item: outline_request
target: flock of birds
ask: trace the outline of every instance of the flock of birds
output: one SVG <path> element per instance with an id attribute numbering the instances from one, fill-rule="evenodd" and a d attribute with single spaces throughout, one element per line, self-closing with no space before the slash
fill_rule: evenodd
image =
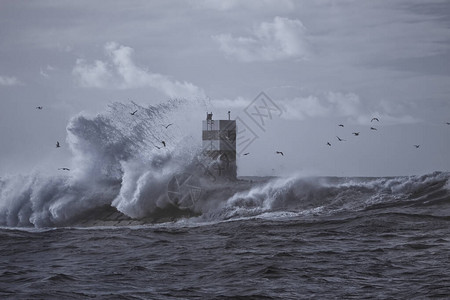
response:
<path id="1" fill-rule="evenodd" d="M 377 121 L 375 122 L 380 122 L 380 120 L 376 117 L 375 117 L 371 119 L 371 122 Z M 281 151 L 277 151 L 274 153 L 278 154 L 282 156 L 284 156 L 284 153 Z M 338 136 L 335 137 L 341 142 L 342 142 L 347 140 L 343 139 Z M 353 132 L 352 134 L 355 136 L 359 136 L 360 132 Z M 376 131 L 377 129 L 377 128 L 372 126 L 371 125 L 370 130 Z M 242 154 L 245 156 L 250 154 L 249 152 Z M 344 125 L 342 124 L 337 125 L 340 127 L 344 127 Z M 419 148 L 420 145 L 413 145 L 417 148 Z M 331 143 L 329 142 L 326 143 L 328 144 L 326 145 L 331 146 Z M 450 125 L 450 122 L 447 122 L 447 125 Z"/>
<path id="2" fill-rule="evenodd" d="M 381 122 L 380 121 L 377 117 L 375 117 L 371 119 L 371 123 L 375 121 L 377 122 Z M 339 140 L 337 141 L 342 142 L 347 140 L 341 138 L 338 136 L 335 137 Z M 351 133 L 355 136 L 359 136 L 360 132 L 353 132 Z M 370 129 L 371 130 L 375 131 L 378 130 L 376 127 L 371 126 Z M 339 124 L 338 126 L 343 128 L 344 126 L 343 124 Z M 331 144 L 328 140 L 327 145 L 331 147 Z"/>
<path id="3" fill-rule="evenodd" d="M 160 148 L 166 147 L 166 142 L 163 139 L 161 142 L 162 146 L 154 146 L 158 149 L 162 149 Z M 376 122 L 380 122 L 379 118 L 375 117 L 371 118 L 371 123 L 375 121 Z M 347 140 L 341 138 L 338 136 L 336 136 L 339 142 L 343 142 Z M 161 125 L 167 129 L 172 125 L 174 124 L 172 123 L 171 123 L 167 125 Z M 135 110 L 132 112 L 130 112 L 130 115 L 134 116 L 138 111 L 139 110 Z M 60 170 L 70 171 L 70 169 L 65 167 L 57 169 Z M 375 127 L 371 125 L 370 130 L 374 131 L 379 130 Z M 361 132 L 353 132 L 351 133 L 355 136 L 359 136 Z M 284 156 L 284 153 L 281 151 L 277 151 L 274 153 Z M 56 148 L 60 148 L 61 147 L 59 141 L 57 141 L 56 144 Z M 36 109 L 41 110 L 43 109 L 43 106 L 37 106 Z M 327 144 L 330 148 L 333 145 L 328 141 Z M 242 155 L 246 156 L 250 154 L 250 152 L 247 152 Z M 345 124 L 339 124 L 338 126 L 343 128 Z M 416 149 L 420 147 L 420 145 L 413 145 Z M 450 125 L 450 122 L 446 122 L 445 125 Z"/>
<path id="4" fill-rule="evenodd" d="M 156 146 L 156 145 L 154 146 L 158 149 L 162 149 L 160 148 L 166 147 L 166 142 L 163 140 L 161 141 L 162 147 Z M 70 171 L 70 168 L 64 167 L 60 168 L 57 170 Z M 130 115 L 135 116 L 138 111 L 139 110 L 135 110 L 132 112 L 130 112 Z M 165 125 L 162 124 L 163 128 L 164 126 L 167 130 L 172 124 L 173 126 L 173 123 L 169 123 L 171 124 Z M 59 141 L 56 141 L 56 148 L 61 148 L 61 143 L 60 145 Z M 43 106 L 37 106 L 36 109 L 41 110 L 43 109 Z"/>
<path id="5" fill-rule="evenodd" d="M 376 117 L 375 117 L 371 119 L 371 122 L 377 121 L 375 122 L 380 122 L 380 120 Z M 336 136 L 339 142 L 346 141 L 338 136 Z M 360 132 L 353 132 L 352 134 L 355 136 L 359 136 Z M 377 128 L 372 126 L 371 125 L 370 130 L 376 131 L 377 129 Z M 413 145 L 416 149 L 417 149 L 421 146 L 417 144 Z M 344 125 L 342 124 L 337 125 L 340 127 L 344 127 Z M 450 125 L 450 122 L 445 122 L 446 125 Z M 326 143 L 328 144 L 326 145 L 331 146 L 331 143 L 329 142 Z"/>
<path id="6" fill-rule="evenodd" d="M 374 116 L 371 120 L 371 124 L 373 122 L 380 122 L 379 118 L 375 117 Z M 338 136 L 336 136 L 337 140 L 340 142 L 345 142 L 346 140 Z M 375 131 L 379 130 L 376 127 L 372 126 L 371 125 L 370 130 Z M 360 134 L 360 132 L 352 132 L 352 135 L 357 136 L 361 135 Z M 274 153 L 284 156 L 284 153 L 281 151 L 277 151 Z M 418 144 L 414 144 L 413 147 L 415 147 L 417 149 L 421 146 Z M 326 144 L 327 145 L 330 147 L 333 145 L 328 141 Z M 343 128 L 344 126 L 344 124 L 339 124 L 338 126 Z M 246 153 L 244 153 L 243 156 L 249 155 L 250 153 L 248 152 Z M 445 122 L 446 125 L 450 125 L 450 122 Z"/>

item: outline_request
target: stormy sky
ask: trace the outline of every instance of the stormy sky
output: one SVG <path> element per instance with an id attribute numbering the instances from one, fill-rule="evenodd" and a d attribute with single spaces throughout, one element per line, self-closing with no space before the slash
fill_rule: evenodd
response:
<path id="1" fill-rule="evenodd" d="M 357 176 L 384 176 L 421 174 L 437 171 L 450 171 L 450 115 L 450 2 L 445 0 L 317 1 L 264 0 L 160 1 L 15 1 L 1 0 L 0 8 L 0 175 L 36 172 L 49 165 L 53 168 L 64 165 L 71 155 L 65 144 L 66 127 L 71 117 L 80 113 L 95 115 L 104 111 L 109 103 L 134 101 L 142 105 L 154 105 L 175 97 L 207 103 L 204 111 L 186 112 L 196 117 L 187 125 L 200 132 L 202 119 L 208 109 L 216 118 L 227 118 L 228 110 L 254 134 L 251 143 L 242 143 L 237 152 L 251 154 L 238 157 L 239 175 L 281 175 L 297 172 L 310 175 Z M 268 97 L 263 104 L 257 97 L 262 91 Z M 57 139 L 63 146 L 56 151 L 54 145 Z M 201 131 L 197 141 L 201 145 Z M 260 115 L 253 114 L 258 107 Z M 283 151 L 283 157 L 274 151 Z"/>

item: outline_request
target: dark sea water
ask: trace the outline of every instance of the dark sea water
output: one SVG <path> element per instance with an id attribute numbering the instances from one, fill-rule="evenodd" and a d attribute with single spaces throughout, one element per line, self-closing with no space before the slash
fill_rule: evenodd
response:
<path id="1" fill-rule="evenodd" d="M 4 218 L 0 234 L 0 299 L 290 299 L 448 299 L 450 295 L 450 199 L 449 173 L 436 173 L 419 176 L 380 178 L 313 178 L 273 179 L 250 183 L 235 192 L 229 182 L 228 195 L 210 207 L 203 202 L 203 211 L 192 216 L 176 217 L 169 221 L 152 222 L 144 219 L 137 225 L 109 221 L 108 226 L 71 225 L 41 226 L 8 226 Z M 100 223 L 105 220 L 102 214 L 90 214 L 89 218 L 98 218 Z M 216 192 L 209 197 L 218 197 L 224 194 Z"/>
<path id="2" fill-rule="evenodd" d="M 199 137 L 195 138 L 183 128 L 184 107 L 191 104 L 178 101 L 171 101 L 157 106 L 140 107 L 136 104 L 112 103 L 108 112 L 93 117 L 80 114 L 72 118 L 67 126 L 67 141 L 73 157 L 67 164 L 71 171 L 47 170 L 0 178 L 0 299 L 337 299 L 450 299 L 450 173 L 437 172 L 413 176 L 369 178 L 312 177 L 296 175 L 276 178 L 249 177 L 238 180 L 217 180 L 205 172 L 214 168 L 215 161 L 204 160 L 198 149 Z M 139 108 L 139 114 L 131 118 L 129 112 Z M 160 124 L 175 123 L 168 130 Z M 162 139 L 168 146 L 160 148 Z"/>

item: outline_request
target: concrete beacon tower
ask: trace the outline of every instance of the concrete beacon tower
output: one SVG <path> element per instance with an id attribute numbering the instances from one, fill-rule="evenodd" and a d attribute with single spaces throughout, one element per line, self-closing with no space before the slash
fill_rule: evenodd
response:
<path id="1" fill-rule="evenodd" d="M 207 168 L 217 177 L 223 177 L 232 179 L 236 179 L 237 174 L 236 157 L 236 120 L 230 120 L 230 112 L 228 112 L 228 120 L 213 120 L 213 113 L 207 113 L 207 118 L 202 123 L 202 140 L 203 152 L 210 159 L 210 163 Z"/>

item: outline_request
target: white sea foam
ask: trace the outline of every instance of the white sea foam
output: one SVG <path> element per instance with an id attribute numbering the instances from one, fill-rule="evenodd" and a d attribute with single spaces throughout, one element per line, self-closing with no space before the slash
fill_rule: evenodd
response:
<path id="1" fill-rule="evenodd" d="M 0 226 L 34 226 L 39 227 L 70 226 L 75 220 L 85 217 L 93 209 L 106 206 L 113 207 L 130 218 L 145 218 L 171 205 L 168 196 L 168 183 L 176 174 L 190 174 L 195 171 L 195 160 L 200 150 L 192 136 L 198 133 L 198 128 L 178 125 L 194 123 L 188 119 L 187 110 L 200 111 L 199 107 L 184 101 L 174 100 L 157 106 L 143 107 L 136 104 L 113 103 L 105 113 L 90 117 L 80 114 L 72 118 L 67 127 L 67 140 L 73 155 L 69 172 L 49 176 L 39 172 L 0 178 Z M 207 222 L 259 216 L 269 217 L 284 216 L 293 214 L 299 216 L 361 210 L 379 204 L 420 199 L 441 188 L 449 192 L 448 181 L 449 173 L 435 173 L 419 176 L 380 178 L 332 178 L 308 177 L 297 174 L 281 178 L 262 179 L 255 182 L 247 181 L 213 181 L 203 178 L 198 179 L 197 200 L 191 208 L 195 213 L 199 222 Z M 175 123 L 168 129 L 162 125 Z M 135 115 L 129 115 L 134 110 L 139 112 Z M 193 116 L 197 121 L 201 116 Z M 166 147 L 161 143 L 164 139 Z"/>

